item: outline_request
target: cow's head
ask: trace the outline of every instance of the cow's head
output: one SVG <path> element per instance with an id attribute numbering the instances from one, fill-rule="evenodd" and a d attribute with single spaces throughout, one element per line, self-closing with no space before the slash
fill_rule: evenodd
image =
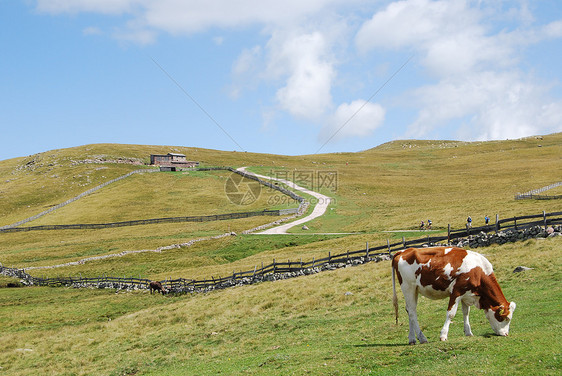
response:
<path id="1" fill-rule="evenodd" d="M 486 316 L 490 323 L 492 328 L 497 335 L 502 336 L 507 336 L 509 332 L 509 328 L 514 311 L 516 307 L 515 302 L 510 302 L 509 307 L 501 306 L 492 307 L 485 312 Z"/>

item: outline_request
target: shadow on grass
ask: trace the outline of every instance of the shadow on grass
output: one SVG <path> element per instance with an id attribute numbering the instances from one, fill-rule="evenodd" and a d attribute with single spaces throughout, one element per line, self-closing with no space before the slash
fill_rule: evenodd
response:
<path id="1" fill-rule="evenodd" d="M 364 348 L 383 347 L 407 347 L 412 346 L 408 344 L 388 343 L 370 343 L 372 344 L 366 343 L 368 344 L 364 344 L 350 345 L 350 347 L 360 348 Z"/>

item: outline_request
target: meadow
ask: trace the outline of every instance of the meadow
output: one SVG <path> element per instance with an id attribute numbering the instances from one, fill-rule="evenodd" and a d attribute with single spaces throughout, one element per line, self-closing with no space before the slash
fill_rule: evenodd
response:
<path id="1" fill-rule="evenodd" d="M 388 262 L 374 263 L 293 279 L 200 294 L 177 296 L 150 295 L 146 292 L 115 293 L 107 290 L 80 290 L 68 288 L 36 288 L 0 289 L 0 322 L 2 327 L 0 365 L 4 374 L 17 375 L 47 374 L 58 375 L 213 375 L 316 374 L 320 375 L 431 374 L 559 374 L 561 365 L 559 340 L 561 301 L 561 268 L 559 250 L 562 243 L 559 239 L 546 239 L 487 248 L 483 250 L 494 265 L 496 273 L 506 296 L 517 303 L 509 338 L 495 336 L 481 311 L 473 309 L 470 316 L 474 337 L 464 337 L 460 317 L 452 325 L 448 342 L 439 342 L 438 337 L 445 315 L 446 302 L 421 299 L 418 312 L 421 325 L 430 342 L 426 345 L 407 346 L 408 323 L 405 316 L 403 299 L 399 294 L 400 314 L 399 324 L 395 326 L 391 298 L 390 268 Z M 534 269 L 516 275 L 511 271 L 520 264 Z"/>
<path id="2" fill-rule="evenodd" d="M 407 346 L 408 325 L 400 293 L 400 324 L 394 325 L 389 262 L 371 263 L 303 277 L 200 294 L 173 296 L 151 295 L 146 291 L 127 292 L 111 290 L 33 287 L 27 288 L 1 288 L 18 281 L 0 277 L 0 374 L 13 375 L 262 375 L 310 374 L 319 375 L 422 374 L 560 374 L 559 328 L 562 309 L 560 237 L 478 249 L 491 260 L 506 297 L 518 303 L 509 338 L 496 338 L 482 312 L 473 308 L 471 318 L 474 337 L 464 338 L 460 313 L 451 328 L 448 342 L 437 341 L 445 316 L 446 302 L 421 299 L 418 314 L 429 345 Z M 296 157 L 176 147 L 100 144 L 57 150 L 23 158 L 0 161 L 0 225 L 11 224 L 140 166 L 114 162 L 118 159 L 146 163 L 150 153 L 180 152 L 206 166 L 249 166 L 250 171 L 271 175 L 288 174 L 301 180 L 301 184 L 335 198 L 326 215 L 285 236 L 241 235 L 242 230 L 272 221 L 275 217 L 256 217 L 229 221 L 151 225 L 98 230 L 41 231 L 25 233 L 0 233 L 0 263 L 12 267 L 46 266 L 129 250 L 151 249 L 233 231 L 239 234 L 157 253 L 144 253 L 52 269 L 29 270 L 33 275 L 126 275 L 161 280 L 167 278 L 203 278 L 228 274 L 275 260 L 306 260 L 386 242 L 386 238 L 419 237 L 418 222 L 431 218 L 437 234 L 451 224 L 455 229 L 464 226 L 467 214 L 480 226 L 485 215 L 495 218 L 562 210 L 560 201 L 514 200 L 514 195 L 561 181 L 562 133 L 535 138 L 477 143 L 446 141 L 395 141 L 363 152 L 300 156 Z M 296 207 L 295 202 L 280 202 L 278 194 L 263 189 L 257 202 L 239 207 L 228 200 L 223 189 L 228 172 L 162 173 L 134 175 L 28 224 L 30 225 L 112 221 Z M 520 264 L 534 269 L 519 274 L 511 271 Z M 105 163 L 82 163 L 95 157 Z M 322 181 L 328 174 L 336 180 Z"/>

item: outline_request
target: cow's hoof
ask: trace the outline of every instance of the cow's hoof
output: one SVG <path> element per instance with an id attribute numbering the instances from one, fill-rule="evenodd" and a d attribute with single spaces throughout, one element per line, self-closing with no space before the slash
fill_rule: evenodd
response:
<path id="1" fill-rule="evenodd" d="M 408 343 L 410 344 L 408 345 L 416 345 L 416 341 L 412 341 Z"/>
<path id="2" fill-rule="evenodd" d="M 423 344 L 428 343 L 427 339 L 423 339 L 425 340 L 420 340 L 420 344 Z"/>
<path id="3" fill-rule="evenodd" d="M 447 341 L 447 337 L 440 337 L 440 340 L 443 341 Z"/>

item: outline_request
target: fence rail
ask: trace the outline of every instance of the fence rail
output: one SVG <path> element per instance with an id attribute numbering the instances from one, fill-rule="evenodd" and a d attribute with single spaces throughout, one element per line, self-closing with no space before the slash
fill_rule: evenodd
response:
<path id="1" fill-rule="evenodd" d="M 396 251 L 409 247 L 429 246 L 445 242 L 449 244 L 454 240 L 469 237 L 474 234 L 512 230 L 519 230 L 539 226 L 546 230 L 547 226 L 558 225 L 562 224 L 562 212 L 544 213 L 515 217 L 500 220 L 498 215 L 494 225 L 452 230 L 448 227 L 447 235 L 431 236 L 410 240 L 404 240 L 392 243 L 388 239 L 386 244 L 373 247 L 369 247 L 368 242 L 365 248 L 332 255 L 330 251 L 326 257 L 303 262 L 304 260 L 281 262 L 275 260 L 268 265 L 255 266 L 253 270 L 235 272 L 225 277 L 214 277 L 198 280 L 180 278 L 160 281 L 164 287 L 173 292 L 190 292 L 221 288 L 232 286 L 238 283 L 251 283 L 257 280 L 264 280 L 269 276 L 291 273 L 306 273 L 311 270 L 322 270 L 336 264 L 345 264 L 357 262 L 362 263 L 389 256 Z M 151 280 L 143 278 L 102 276 L 94 278 L 88 277 L 68 277 L 40 278 L 29 275 L 22 269 L 4 267 L 0 263 L 0 274 L 20 278 L 28 285 L 112 288 L 136 288 L 147 289 Z"/>
<path id="2" fill-rule="evenodd" d="M 149 172 L 157 172 L 160 170 L 150 169 L 141 169 L 133 171 L 99 185 L 84 192 L 79 195 L 38 214 L 13 224 L 0 227 L 0 233 L 23 232 L 30 231 L 53 230 L 84 229 L 100 229 L 163 223 L 202 222 L 224 220 L 237 219 L 258 216 L 281 216 L 294 214 L 298 214 L 301 210 L 305 202 L 304 198 L 298 195 L 293 192 L 261 179 L 252 174 L 229 167 L 204 167 L 192 169 L 194 171 L 213 171 L 217 170 L 230 171 L 238 174 L 246 178 L 254 180 L 261 184 L 278 191 L 290 197 L 299 202 L 299 208 L 293 208 L 274 210 L 268 210 L 200 216 L 172 217 L 126 221 L 106 223 L 90 224 L 48 225 L 22 227 L 18 227 L 23 224 L 32 221 L 53 211 L 69 204 L 106 186 L 110 184 L 128 177 L 134 174 Z"/>
<path id="3" fill-rule="evenodd" d="M 39 218 L 45 215 L 50 213 L 55 210 L 67 205 L 83 197 L 103 188 L 108 185 L 118 181 L 126 178 L 134 174 L 141 173 L 149 173 L 156 172 L 159 170 L 149 169 L 138 169 L 140 170 L 135 170 L 111 180 L 108 181 L 90 189 L 66 201 L 56 205 L 42 212 L 30 217 L 12 224 L 3 226 L 0 227 L 0 230 L 2 230 L 16 227 Z"/>
<path id="4" fill-rule="evenodd" d="M 213 215 L 201 216 L 172 217 L 116 222 L 107 223 L 89 224 L 50 225 L 46 225 L 25 227 L 19 227 L 0 229 L 0 233 L 6 233 L 32 231 L 47 230 L 89 229 L 99 229 L 141 225 L 167 223 L 198 222 L 203 222 L 225 220 L 245 218 L 257 216 L 282 216 L 297 213 L 297 208 L 290 209 L 268 210 L 248 212 L 230 213 Z"/>
<path id="5" fill-rule="evenodd" d="M 522 199 L 530 199 L 543 200 L 547 200 L 562 199 L 562 195 L 547 195 L 529 194 L 520 194 L 522 195 L 517 195 L 515 199 L 517 200 Z"/>
<path id="6" fill-rule="evenodd" d="M 543 200 L 558 199 L 562 199 L 562 195 L 554 195 L 550 196 L 546 195 L 539 195 L 543 192 L 557 187 L 562 186 L 562 182 L 558 182 L 547 186 L 527 192 L 515 195 L 515 200 L 524 199 L 534 199 Z"/>

